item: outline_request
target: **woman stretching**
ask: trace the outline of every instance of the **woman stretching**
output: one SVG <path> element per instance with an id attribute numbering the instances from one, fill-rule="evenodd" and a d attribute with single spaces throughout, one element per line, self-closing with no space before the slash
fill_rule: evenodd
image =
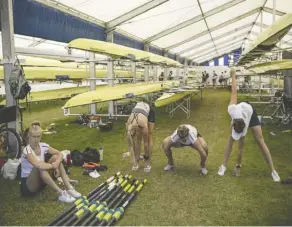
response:
<path id="1" fill-rule="evenodd" d="M 20 190 L 22 196 L 32 196 L 43 190 L 47 184 L 51 188 L 57 193 L 59 201 L 70 203 L 75 201 L 75 198 L 81 197 L 81 194 L 75 190 L 73 186 L 70 184 L 69 179 L 65 171 L 64 167 L 62 163 L 63 157 L 61 153 L 48 145 L 48 144 L 40 142 L 42 133 L 41 127 L 39 122 L 33 122 L 28 131 L 28 144 L 23 150 L 21 161 L 21 183 Z M 58 170 L 66 188 L 66 191 L 59 188 L 50 175 L 53 175 L 54 170 Z M 47 155 L 51 155 L 51 158 L 47 161 L 45 160 Z"/>
<path id="2" fill-rule="evenodd" d="M 164 170 L 167 171 L 174 169 L 174 163 L 172 155 L 172 151 L 171 148 L 179 148 L 188 146 L 189 147 L 198 151 L 200 155 L 201 159 L 201 173 L 205 176 L 208 172 L 206 168 L 206 162 L 208 155 L 208 147 L 206 142 L 202 136 L 197 130 L 196 128 L 188 124 L 181 124 L 173 133 L 173 134 L 167 137 L 163 140 L 162 146 L 165 153 L 168 159 L 168 163 Z"/>
<path id="3" fill-rule="evenodd" d="M 235 140 L 239 141 L 238 146 L 238 155 L 237 162 L 236 166 L 234 170 L 236 176 L 239 176 L 240 174 L 241 163 L 245 137 L 247 133 L 248 127 L 250 127 L 253 135 L 270 168 L 272 172 L 271 174 L 274 181 L 279 183 L 280 178 L 274 167 L 271 155 L 269 150 L 264 140 L 262 133 L 260 122 L 257 115 L 256 110 L 249 104 L 245 102 L 241 102 L 237 104 L 237 91 L 236 76 L 235 69 L 231 69 L 232 87 L 231 98 L 230 103 L 228 107 L 228 112 L 232 119 L 231 136 L 229 136 L 227 145 L 225 151 L 223 164 L 219 167 L 218 175 L 223 176 L 226 170 L 227 162 L 232 150 L 233 144 Z"/>
<path id="4" fill-rule="evenodd" d="M 141 149 L 141 143 L 143 139 L 145 156 L 144 157 L 145 164 L 144 169 L 145 172 L 151 172 L 150 158 L 151 156 L 153 143 L 152 138 L 152 133 L 154 128 L 155 122 L 155 113 L 152 107 L 148 104 L 144 102 L 138 102 L 132 111 L 131 115 L 130 115 L 126 124 L 127 139 L 128 149 L 129 153 L 132 155 L 133 165 L 132 170 L 136 172 L 139 168 L 139 164 Z"/>

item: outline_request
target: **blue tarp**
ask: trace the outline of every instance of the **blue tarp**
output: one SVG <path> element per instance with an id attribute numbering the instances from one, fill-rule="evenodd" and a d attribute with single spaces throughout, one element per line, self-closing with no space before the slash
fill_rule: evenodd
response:
<path id="1" fill-rule="evenodd" d="M 163 56 L 163 50 L 161 49 L 159 49 L 150 45 L 149 48 L 149 52 L 159 55 Z"/>
<path id="2" fill-rule="evenodd" d="M 52 8 L 31 0 L 14 0 L 13 8 L 14 18 L 14 30 L 16 34 L 36 37 L 60 42 L 65 42 L 67 43 L 74 39 L 79 38 L 86 38 L 100 40 L 105 41 L 105 30 L 103 27 L 89 22 L 65 13 L 56 9 Z"/>
<path id="3" fill-rule="evenodd" d="M 144 46 L 143 42 L 138 41 L 121 34 L 120 34 L 116 32 L 114 34 L 114 43 L 125 46 L 141 50 L 144 50 Z"/>

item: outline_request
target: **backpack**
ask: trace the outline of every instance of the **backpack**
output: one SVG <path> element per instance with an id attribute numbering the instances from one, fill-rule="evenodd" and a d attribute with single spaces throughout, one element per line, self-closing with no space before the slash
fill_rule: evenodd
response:
<path id="1" fill-rule="evenodd" d="M 27 95 L 31 90 L 31 88 L 25 78 L 25 75 L 22 67 L 20 64 L 18 58 L 17 60 L 18 64 L 15 64 L 11 72 L 11 74 L 9 78 L 9 82 L 11 94 L 13 95 L 15 99 L 23 99 L 27 97 Z"/>
<path id="2" fill-rule="evenodd" d="M 73 150 L 70 155 L 71 155 L 72 164 L 76 166 L 82 166 L 84 163 L 84 159 L 83 155 L 80 151 L 76 150 Z"/>
<path id="3" fill-rule="evenodd" d="M 88 147 L 84 150 L 83 154 L 84 160 L 84 162 L 92 162 L 99 163 L 100 161 L 100 154 L 98 150 L 94 148 Z"/>

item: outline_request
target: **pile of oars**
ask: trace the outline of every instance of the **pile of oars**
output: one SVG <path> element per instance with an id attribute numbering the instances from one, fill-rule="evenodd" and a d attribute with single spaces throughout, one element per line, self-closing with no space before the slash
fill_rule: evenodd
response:
<path id="1" fill-rule="evenodd" d="M 147 180 L 146 179 L 141 182 L 135 179 L 130 175 L 123 176 L 120 172 L 118 172 L 96 188 L 92 191 L 85 198 L 85 196 L 75 201 L 74 205 L 70 208 L 62 213 L 51 221 L 47 226 L 111 226 L 115 224 L 119 220 L 120 220 L 125 210 L 128 206 L 133 200 L 136 196 L 138 192 L 142 189 Z"/>

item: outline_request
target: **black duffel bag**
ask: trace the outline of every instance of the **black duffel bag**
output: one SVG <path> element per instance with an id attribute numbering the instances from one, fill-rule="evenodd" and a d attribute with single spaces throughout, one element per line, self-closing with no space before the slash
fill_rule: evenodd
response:
<path id="1" fill-rule="evenodd" d="M 84 163 L 84 155 L 78 150 L 74 150 L 70 153 L 71 157 L 71 158 L 73 165 L 78 166 L 82 166 Z"/>
<path id="2" fill-rule="evenodd" d="M 92 162 L 99 163 L 100 161 L 100 154 L 98 150 L 94 148 L 88 147 L 84 150 L 83 154 L 84 160 L 84 162 Z"/>

